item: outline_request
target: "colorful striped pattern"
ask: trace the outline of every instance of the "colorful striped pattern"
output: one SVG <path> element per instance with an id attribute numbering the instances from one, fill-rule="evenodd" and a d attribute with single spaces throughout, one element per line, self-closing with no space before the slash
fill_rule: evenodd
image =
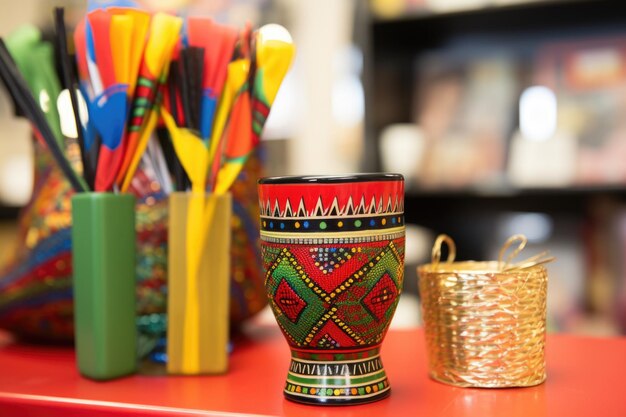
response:
<path id="1" fill-rule="evenodd" d="M 326 361 L 318 360 L 304 360 L 293 356 L 290 365 L 284 390 L 284 394 L 288 398 L 298 402 L 323 403 L 331 404 L 354 403 L 375 401 L 389 395 L 390 389 L 388 380 L 379 355 L 379 347 L 362 352 L 362 357 L 358 359 L 348 360 L 339 359 Z"/>
<path id="2" fill-rule="evenodd" d="M 144 122 L 146 114 L 150 111 L 155 101 L 155 94 L 157 86 L 157 83 L 155 79 L 150 79 L 146 77 L 139 77 L 133 102 L 131 117 L 128 129 L 131 132 L 139 132 Z"/>

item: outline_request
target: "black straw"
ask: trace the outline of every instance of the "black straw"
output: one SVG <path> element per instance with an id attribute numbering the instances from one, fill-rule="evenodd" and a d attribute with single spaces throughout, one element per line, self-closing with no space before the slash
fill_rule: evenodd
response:
<path id="1" fill-rule="evenodd" d="M 101 146 L 101 138 L 97 133 L 94 137 L 93 142 L 89 150 L 85 150 L 85 160 L 88 167 L 86 171 L 84 170 L 85 179 L 91 188 L 91 189 L 95 189 L 95 179 L 98 165 L 99 153 Z"/>
<path id="2" fill-rule="evenodd" d="M 178 71 L 178 61 L 170 61 L 169 74 L 169 79 L 167 84 L 169 99 L 170 110 L 171 114 L 177 125 L 180 125 L 180 121 L 178 113 L 178 106 L 177 97 L 176 84 L 179 78 Z"/>
<path id="3" fill-rule="evenodd" d="M 194 47 L 189 47 L 184 52 L 183 57 L 186 61 L 185 69 L 186 69 L 185 77 L 188 81 L 188 85 L 190 90 L 189 95 L 191 114 L 192 112 L 192 123 L 190 123 L 190 127 L 199 132 L 200 126 L 202 97 L 203 91 L 202 84 L 204 61 L 204 48 Z"/>
<path id="4" fill-rule="evenodd" d="M 0 76 L 18 106 L 39 132 L 42 138 L 46 143 L 57 163 L 70 182 L 76 192 L 80 192 L 87 191 L 85 186 L 70 165 L 55 139 L 53 132 L 48 124 L 42 111 L 38 106 L 10 54 L 2 38 L 0 38 Z"/>
<path id="5" fill-rule="evenodd" d="M 184 49 L 181 53 L 181 57 L 178 61 L 178 70 L 176 73 L 176 83 L 180 92 L 180 96 L 181 104 L 184 120 L 184 127 L 191 127 L 192 111 L 190 105 L 190 88 L 188 84 L 186 77 L 187 72 L 185 68 L 185 59 L 183 59 Z"/>
<path id="6" fill-rule="evenodd" d="M 191 129 L 198 131 L 200 127 L 202 92 L 202 79 L 204 63 L 204 48 L 194 47 L 187 47 L 181 51 L 179 61 L 179 69 L 176 81 L 180 91 L 181 100 L 185 118 L 185 126 Z"/>
<path id="7" fill-rule="evenodd" d="M 175 151 L 168 129 L 157 129 L 157 135 L 163 149 L 170 172 L 173 177 L 176 190 L 181 191 L 187 190 L 190 186 L 190 181 Z M 180 86 L 182 81 L 179 69 L 179 61 L 170 61 L 169 76 L 167 85 L 168 91 L 170 112 L 177 125 L 182 125 L 178 110 L 177 89 L 177 85 Z"/>
<path id="8" fill-rule="evenodd" d="M 55 10 L 55 18 L 56 40 L 59 61 L 61 65 L 62 79 L 64 88 L 68 90 L 72 107 L 72 115 L 73 113 L 77 134 L 77 141 L 79 146 L 83 168 L 83 175 L 89 186 L 93 188 L 95 181 L 95 170 L 92 169 L 93 166 L 88 159 L 85 150 L 85 144 L 82 127 L 80 119 L 78 99 L 76 93 L 78 85 L 68 51 L 67 40 L 67 35 L 64 17 L 64 8 L 58 7 Z"/>
<path id="9" fill-rule="evenodd" d="M 163 151 L 168 169 L 174 180 L 175 188 L 178 191 L 183 191 L 187 189 L 190 184 L 190 182 L 186 173 L 175 152 L 168 130 L 165 128 L 157 128 L 156 132 L 159 143 Z"/>

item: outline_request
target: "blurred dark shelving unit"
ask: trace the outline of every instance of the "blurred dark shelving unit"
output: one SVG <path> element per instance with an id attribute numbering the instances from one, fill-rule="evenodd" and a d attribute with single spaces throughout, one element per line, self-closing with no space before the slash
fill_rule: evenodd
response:
<path id="1" fill-rule="evenodd" d="M 21 209 L 21 207 L 7 206 L 0 204 L 0 221 L 5 220 L 13 220 L 17 219 L 19 212 Z"/>
<path id="2" fill-rule="evenodd" d="M 358 20 L 362 26 L 356 36 L 365 51 L 365 73 L 367 145 L 364 166 L 370 170 L 380 170 L 377 148 L 377 138 L 384 127 L 393 123 L 412 122 L 411 116 L 415 57 L 424 52 L 443 48 L 452 42 L 471 37 L 479 41 L 483 40 L 486 46 L 496 45 L 500 46 L 513 45 L 518 49 L 533 52 L 538 44 L 550 39 L 560 39 L 592 33 L 596 35 L 605 34 L 626 33 L 626 2 L 619 0 L 537 0 L 507 5 L 494 5 L 475 9 L 441 13 L 424 11 L 411 12 L 396 18 L 388 19 L 377 18 L 366 11 L 360 11 Z"/>
<path id="3" fill-rule="evenodd" d="M 411 216 L 415 212 L 421 212 L 422 216 L 431 214 L 438 216 L 449 211 L 456 211 L 460 208 L 468 212 L 475 211 L 505 210 L 526 211 L 537 211 L 555 214 L 575 214 L 580 213 L 587 209 L 589 201 L 611 198 L 621 202 L 626 202 L 626 187 L 620 186 L 604 186 L 600 187 L 535 188 L 474 189 L 454 190 L 422 190 L 409 188 L 406 192 L 408 203 L 407 216 Z"/>
<path id="4" fill-rule="evenodd" d="M 391 18 L 376 17 L 365 2 L 358 2 L 355 33 L 355 40 L 364 51 L 365 127 L 365 144 L 362 170 L 372 172 L 382 170 L 378 140 L 383 129 L 391 124 L 415 122 L 415 99 L 419 95 L 417 71 L 425 58 L 452 50 L 472 57 L 474 52 L 506 51 L 515 57 L 522 75 L 530 75 L 538 53 L 548 45 L 556 45 L 588 39 L 626 39 L 626 2 L 621 0 L 536 0 L 505 5 L 490 5 L 473 9 L 444 12 L 419 9 Z M 584 291 L 573 303 L 590 315 L 607 310 L 598 305 L 615 306 L 615 300 L 604 297 L 601 302 L 591 289 L 598 270 L 608 272 L 615 294 L 625 287 L 626 264 L 623 260 L 625 235 L 618 230 L 626 212 L 626 184 L 603 184 L 557 188 L 516 188 L 502 175 L 492 187 L 449 189 L 407 187 L 405 206 L 406 221 L 430 229 L 434 234 L 447 233 L 455 239 L 462 259 L 488 259 L 504 238 L 503 233 L 520 233 L 511 219 L 521 214 L 536 214 L 550 223 L 551 237 L 544 243 L 552 250 L 566 246 L 579 249 L 570 256 L 581 260 Z M 513 124 L 517 125 L 517 108 L 513 108 Z M 408 270 L 409 281 L 416 280 L 414 272 Z M 507 153 L 512 130 L 506 139 L 505 150 Z M 624 318 L 619 318 L 622 327 L 626 328 Z M 566 275 L 561 279 L 568 280 L 572 277 Z"/>
<path id="5" fill-rule="evenodd" d="M 384 127 L 390 124 L 412 122 L 415 69 L 416 57 L 425 52 L 444 48 L 453 42 L 469 38 L 488 47 L 512 45 L 523 53 L 532 54 L 540 44 L 547 40 L 594 35 L 626 34 L 626 2 L 618 0 L 536 0 L 505 5 L 490 5 L 474 9 L 445 12 L 438 12 L 419 9 L 393 18 L 381 18 L 373 15 L 366 6 L 361 5 L 357 13 L 356 39 L 364 50 L 365 62 L 364 80 L 366 103 L 366 142 L 363 169 L 367 171 L 381 171 L 377 139 Z M 610 198 L 620 202 L 626 200 L 626 186 L 610 186 L 522 189 L 502 187 L 491 189 L 433 190 L 407 190 L 407 218 L 419 218 L 426 224 L 429 217 L 453 213 L 460 207 L 470 211 L 496 211 L 509 210 L 583 214 L 591 202 L 600 198 Z"/>

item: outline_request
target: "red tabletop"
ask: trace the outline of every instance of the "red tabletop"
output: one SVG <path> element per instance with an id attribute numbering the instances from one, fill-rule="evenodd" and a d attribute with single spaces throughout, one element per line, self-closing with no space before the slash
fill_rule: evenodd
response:
<path id="1" fill-rule="evenodd" d="M 538 387 L 511 389 L 472 389 L 452 387 L 430 380 L 427 376 L 423 333 L 421 329 L 390 331 L 383 345 L 382 356 L 392 388 L 391 397 L 376 403 L 345 407 L 324 407 L 295 404 L 283 399 L 282 390 L 289 362 L 289 349 L 276 328 L 257 327 L 238 343 L 231 357 L 229 374 L 219 376 L 191 377 L 134 376 L 109 382 L 93 382 L 79 376 L 74 365 L 74 353 L 68 348 L 32 346 L 13 343 L 6 337 L 0 336 L 0 416 L 91 416 L 183 416 L 187 415 L 228 416 L 242 415 L 329 416 L 410 416 L 521 416 L 525 417 L 552 416 L 574 417 L 579 416 L 626 416 L 626 338 L 599 339 L 559 335 L 548 335 L 547 352 L 548 381 Z"/>

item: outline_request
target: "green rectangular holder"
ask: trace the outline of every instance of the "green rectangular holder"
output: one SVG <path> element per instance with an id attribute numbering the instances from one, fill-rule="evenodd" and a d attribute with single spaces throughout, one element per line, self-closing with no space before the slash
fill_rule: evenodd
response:
<path id="1" fill-rule="evenodd" d="M 106 380 L 134 373 L 137 368 L 137 344 L 135 284 L 136 249 L 135 218 L 135 197 L 129 194 L 93 193 L 79 193 L 72 197 L 72 234 L 75 341 L 78 369 L 83 376 L 98 380 Z"/>

